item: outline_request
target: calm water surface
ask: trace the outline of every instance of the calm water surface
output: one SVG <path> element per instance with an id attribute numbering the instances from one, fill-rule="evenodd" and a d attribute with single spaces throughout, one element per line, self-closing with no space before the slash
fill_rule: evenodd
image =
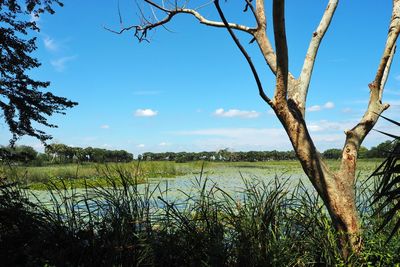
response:
<path id="1" fill-rule="evenodd" d="M 172 178 L 159 178 L 149 179 L 147 184 L 138 185 L 138 190 L 143 193 L 147 187 L 151 193 L 152 191 L 154 199 L 160 196 L 169 201 L 174 201 L 183 200 L 197 193 L 206 180 L 206 189 L 216 186 L 226 192 L 233 196 L 239 194 L 245 190 L 245 181 L 255 182 L 256 183 L 261 181 L 267 183 L 273 181 L 276 176 L 279 181 L 287 181 L 289 187 L 295 187 L 301 180 L 307 187 L 312 188 L 311 184 L 298 163 L 288 164 L 270 164 L 267 163 L 255 166 L 254 165 L 246 164 L 234 166 L 214 165 L 210 167 L 205 166 L 201 174 L 201 168 L 197 171 L 185 175 Z M 51 196 L 48 191 L 41 191 L 31 190 L 40 201 L 45 203 L 51 201 Z M 66 192 L 66 195 L 73 196 L 71 195 L 81 196 L 86 193 L 84 189 L 75 189 L 74 192 Z M 360 177 L 367 177 L 370 172 L 370 168 L 360 169 Z"/>

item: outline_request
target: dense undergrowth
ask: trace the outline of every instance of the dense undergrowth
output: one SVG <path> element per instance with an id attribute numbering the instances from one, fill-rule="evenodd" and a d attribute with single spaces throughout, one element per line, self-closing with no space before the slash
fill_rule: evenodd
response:
<path id="1" fill-rule="evenodd" d="M 289 179 L 278 177 L 268 182 L 259 179 L 245 180 L 243 191 L 232 194 L 228 194 L 216 184 L 201 175 L 193 180 L 195 191 L 177 199 L 171 198 L 167 189 L 138 184 L 134 173 L 122 169 L 116 171 L 118 178 L 106 175 L 105 184 L 94 187 L 86 183 L 85 190 L 68 189 L 65 182 L 49 184 L 51 200 L 46 203 L 35 200 L 27 190 L 21 189 L 17 183 L 2 183 L 0 190 L 0 259 L 3 266 L 336 266 L 394 266 L 400 262 L 400 237 L 395 235 L 387 244 L 388 230 L 379 228 L 383 218 L 374 206 L 369 204 L 374 187 L 373 180 L 368 184 L 358 184 L 357 194 L 363 230 L 363 248 L 361 253 L 351 256 L 348 262 L 343 262 L 336 244 L 335 232 L 332 228 L 328 214 L 316 194 L 301 183 L 295 186 L 289 184 Z"/>

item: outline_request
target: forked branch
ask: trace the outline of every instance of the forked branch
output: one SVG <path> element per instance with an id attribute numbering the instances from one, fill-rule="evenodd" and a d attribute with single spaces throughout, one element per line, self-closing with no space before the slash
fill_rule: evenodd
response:
<path id="1" fill-rule="evenodd" d="M 135 30 L 135 35 L 139 41 L 145 41 L 147 37 L 148 31 L 149 31 L 160 26 L 163 26 L 172 20 L 176 15 L 181 14 L 187 14 L 191 15 L 197 19 L 200 23 L 205 25 L 220 28 L 227 28 L 224 22 L 210 20 L 201 15 L 197 10 L 183 7 L 179 7 L 175 3 L 175 8 L 169 9 L 154 2 L 150 0 L 143 0 L 148 4 L 159 11 L 165 13 L 165 17 L 163 19 L 152 22 L 146 20 L 142 25 L 134 25 L 127 27 L 123 28 L 119 31 L 112 30 L 107 28 L 110 31 L 121 35 L 124 31 Z M 236 30 L 248 33 L 252 35 L 257 30 L 254 28 L 239 24 L 235 23 L 228 23 L 229 27 Z"/>

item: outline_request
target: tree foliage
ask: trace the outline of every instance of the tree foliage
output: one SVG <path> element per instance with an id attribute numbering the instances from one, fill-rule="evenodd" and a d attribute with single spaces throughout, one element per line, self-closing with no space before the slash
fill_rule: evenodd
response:
<path id="1" fill-rule="evenodd" d="M 39 61 L 30 54 L 37 49 L 35 36 L 32 38 L 28 37 L 29 33 L 34 32 L 38 32 L 39 28 L 36 22 L 32 17 L 37 17 L 44 13 L 54 14 L 53 4 L 62 5 L 61 1 L 55 0 L 29 0 L 23 1 L 8 0 L 0 2 L 0 108 L 4 115 L 3 117 L 9 129 L 13 135 L 12 144 L 20 136 L 27 135 L 35 137 L 44 142 L 52 137 L 41 130 L 36 128 L 35 123 L 49 127 L 55 127 L 57 126 L 48 122 L 47 117 L 53 114 L 58 113 L 64 114 L 64 110 L 78 104 L 63 97 L 56 96 L 49 92 L 42 92 L 41 89 L 47 88 L 51 83 L 47 81 L 38 81 L 31 77 L 28 72 L 33 69 L 37 68 L 41 65 Z"/>
<path id="2" fill-rule="evenodd" d="M 327 159 L 340 159 L 342 154 L 342 150 L 340 149 L 328 149 L 323 152 L 323 157 Z"/>
<path id="3" fill-rule="evenodd" d="M 51 144 L 46 146 L 45 152 L 48 156 L 50 161 L 54 163 L 88 162 L 104 163 L 105 162 L 129 162 L 133 160 L 133 154 L 130 153 L 124 150 L 109 150 L 100 148 L 86 147 L 88 148 L 72 147 L 68 146 L 64 144 Z"/>
<path id="4" fill-rule="evenodd" d="M 297 159 L 294 151 L 250 151 L 246 152 L 240 151 L 230 151 L 227 149 L 222 149 L 218 151 L 187 152 L 161 152 L 157 153 L 151 152 L 146 152 L 138 156 L 138 158 L 144 161 L 172 161 L 179 162 L 202 161 L 212 161 L 235 162 L 256 162 L 276 160 L 295 160 Z"/>

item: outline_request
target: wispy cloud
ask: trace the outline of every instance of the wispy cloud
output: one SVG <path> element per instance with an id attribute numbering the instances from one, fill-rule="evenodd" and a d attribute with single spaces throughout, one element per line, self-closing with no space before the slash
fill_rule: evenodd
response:
<path id="1" fill-rule="evenodd" d="M 400 74 L 399 74 L 395 76 L 395 80 L 400 81 Z"/>
<path id="2" fill-rule="evenodd" d="M 140 148 L 144 148 L 145 146 L 145 144 L 138 144 L 137 147 Z"/>
<path id="3" fill-rule="evenodd" d="M 329 101 L 327 102 L 321 106 L 322 105 L 314 105 L 307 108 L 307 111 L 312 112 L 320 111 L 324 109 L 332 109 L 336 106 L 335 105 L 333 102 Z"/>
<path id="4" fill-rule="evenodd" d="M 320 105 L 314 105 L 312 106 L 307 109 L 307 111 L 311 112 L 320 111 L 322 109 Z"/>
<path id="5" fill-rule="evenodd" d="M 172 133 L 176 135 L 189 136 L 203 136 L 226 137 L 233 138 L 246 137 L 249 141 L 255 136 L 266 135 L 271 135 L 280 136 L 285 133 L 283 129 L 273 128 L 261 128 L 263 129 L 255 128 L 213 128 L 209 129 L 205 129 L 185 131 L 177 131 Z"/>
<path id="6" fill-rule="evenodd" d="M 391 95 L 400 96 L 400 90 L 397 90 L 385 89 L 385 94 Z"/>
<path id="7" fill-rule="evenodd" d="M 108 149 L 113 148 L 113 146 L 109 144 L 106 143 L 101 146 Z"/>
<path id="8" fill-rule="evenodd" d="M 67 57 L 62 57 L 58 59 L 54 60 L 51 60 L 51 64 L 55 69 L 55 70 L 59 72 L 63 72 L 66 68 L 67 63 L 72 61 L 76 59 L 78 57 L 76 56 L 65 56 Z"/>
<path id="9" fill-rule="evenodd" d="M 171 144 L 167 142 L 162 142 L 158 144 L 160 145 L 158 146 L 164 147 L 172 145 Z"/>
<path id="10" fill-rule="evenodd" d="M 342 131 L 342 132 L 347 129 L 351 128 L 357 123 L 354 121 L 341 121 L 339 122 L 335 121 L 322 120 L 318 121 L 308 122 L 308 129 L 312 132 L 323 132 L 338 131 Z"/>
<path id="11" fill-rule="evenodd" d="M 109 125 L 105 124 L 104 124 L 99 127 L 102 129 L 108 129 L 111 127 Z"/>
<path id="12" fill-rule="evenodd" d="M 241 149 L 246 150 L 254 149 L 258 150 L 279 149 L 290 149 L 290 143 L 283 128 L 213 128 L 209 129 L 204 129 L 184 131 L 178 131 L 171 133 L 180 136 L 196 136 L 199 138 L 193 141 L 194 144 L 201 149 L 211 150 L 215 150 L 223 148 L 231 148 L 241 150 Z"/>
<path id="13" fill-rule="evenodd" d="M 213 113 L 213 114 L 218 117 L 226 117 L 231 118 L 236 117 L 249 119 L 256 118 L 260 116 L 260 113 L 253 110 L 253 111 L 240 110 L 236 109 L 230 109 L 226 111 L 222 108 L 218 109 Z"/>
<path id="14" fill-rule="evenodd" d="M 323 107 L 326 109 L 333 109 L 335 107 L 334 103 L 329 101 L 330 102 L 326 102 Z"/>
<path id="15" fill-rule="evenodd" d="M 59 44 L 53 39 L 47 36 L 43 39 L 43 41 L 44 45 L 47 50 L 54 52 L 59 50 Z"/>
<path id="16" fill-rule="evenodd" d="M 141 90 L 139 91 L 134 91 L 133 93 L 134 95 L 143 96 L 158 95 L 162 92 L 153 90 L 146 91 L 148 90 Z"/>
<path id="17" fill-rule="evenodd" d="M 285 131 L 283 128 L 213 128 L 209 129 L 205 129 L 182 131 L 173 132 L 172 134 L 180 136 L 195 136 L 191 144 L 201 150 L 217 150 L 223 148 L 231 148 L 235 150 L 291 150 L 292 147 Z M 341 122 L 320 121 L 309 123 L 309 129 L 316 144 L 318 149 L 322 151 L 328 148 L 337 147 L 341 147 L 345 138 L 343 131 L 346 127 L 355 126 L 350 122 Z"/>
<path id="18" fill-rule="evenodd" d="M 151 109 L 137 109 L 134 114 L 134 116 L 139 117 L 153 117 L 157 115 L 158 113 L 158 111 L 155 111 Z"/>

